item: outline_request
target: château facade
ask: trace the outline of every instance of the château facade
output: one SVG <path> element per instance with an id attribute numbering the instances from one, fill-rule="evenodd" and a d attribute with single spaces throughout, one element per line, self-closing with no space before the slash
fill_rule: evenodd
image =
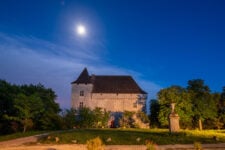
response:
<path id="1" fill-rule="evenodd" d="M 72 108 L 77 109 L 81 107 L 88 107 L 92 109 L 96 107 L 100 107 L 107 110 L 107 111 L 116 112 L 132 111 L 136 112 L 145 110 L 145 105 L 147 97 L 147 93 L 141 89 L 135 81 L 131 76 L 117 76 L 95 75 L 90 76 L 86 68 L 82 72 L 77 79 L 71 83 L 72 85 L 72 91 L 71 100 Z"/>

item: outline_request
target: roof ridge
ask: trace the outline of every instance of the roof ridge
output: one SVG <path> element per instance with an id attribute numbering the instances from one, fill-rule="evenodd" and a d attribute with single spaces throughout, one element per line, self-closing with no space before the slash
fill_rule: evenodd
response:
<path id="1" fill-rule="evenodd" d="M 109 76 L 116 77 L 118 76 L 119 77 L 132 77 L 129 75 L 93 75 L 96 76 L 107 76 L 105 77 Z"/>
<path id="2" fill-rule="evenodd" d="M 87 68 L 84 68 L 84 69 L 79 76 L 76 81 L 72 82 L 72 84 L 74 83 L 78 84 L 83 83 L 85 84 L 90 83 L 94 84 L 93 85 L 92 93 L 128 93 L 143 94 L 147 94 L 144 90 L 143 91 L 131 75 L 94 75 L 94 74 L 90 76 L 88 73 Z"/>

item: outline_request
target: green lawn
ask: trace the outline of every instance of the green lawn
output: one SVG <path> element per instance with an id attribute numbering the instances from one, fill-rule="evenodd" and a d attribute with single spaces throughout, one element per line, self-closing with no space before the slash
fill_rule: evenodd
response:
<path id="1" fill-rule="evenodd" d="M 191 130 L 183 130 L 178 133 L 174 134 L 170 134 L 167 129 L 131 129 L 77 129 L 70 131 L 66 131 L 57 133 L 53 133 L 46 137 L 40 140 L 41 143 L 56 144 L 55 137 L 59 137 L 59 144 L 69 144 L 74 143 L 75 140 L 78 144 L 85 144 L 87 140 L 94 138 L 99 136 L 103 141 L 105 145 L 134 145 L 145 144 L 145 140 L 150 140 L 159 145 L 172 144 L 192 144 L 197 141 L 197 142 L 206 143 L 225 143 L 225 130 L 207 130 L 203 131 Z M 107 142 L 107 141 L 111 137 L 111 141 Z"/>

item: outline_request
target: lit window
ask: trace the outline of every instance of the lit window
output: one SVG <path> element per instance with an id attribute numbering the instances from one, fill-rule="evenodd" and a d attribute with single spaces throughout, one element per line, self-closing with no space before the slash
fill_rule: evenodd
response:
<path id="1" fill-rule="evenodd" d="M 133 107 L 136 108 L 137 108 L 137 103 L 133 103 Z"/>
<path id="2" fill-rule="evenodd" d="M 84 91 L 80 91 L 80 96 L 84 96 Z"/>

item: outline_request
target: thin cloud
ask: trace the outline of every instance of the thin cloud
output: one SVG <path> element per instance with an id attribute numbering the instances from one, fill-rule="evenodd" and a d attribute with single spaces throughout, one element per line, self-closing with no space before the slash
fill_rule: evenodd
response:
<path id="1" fill-rule="evenodd" d="M 0 74 L 0 78 L 16 84 L 27 84 L 34 83 L 32 84 L 43 83 L 46 87 L 51 88 L 55 91 L 58 96 L 57 101 L 61 106 L 63 108 L 69 108 L 70 106 L 71 82 L 76 79 L 84 67 L 88 67 L 89 73 L 100 74 L 114 74 L 131 75 L 135 78 L 142 88 L 152 95 L 161 87 L 151 82 L 142 80 L 141 78 L 141 74 L 135 71 L 118 67 L 111 64 L 106 63 L 101 55 L 101 51 L 95 51 L 94 53 L 92 49 L 87 49 L 84 51 L 78 51 L 79 48 L 70 46 L 65 46 L 53 43 L 32 37 L 28 37 L 11 35 L 7 35 L 3 33 L 0 33 L 0 66 L 1 70 Z"/>

